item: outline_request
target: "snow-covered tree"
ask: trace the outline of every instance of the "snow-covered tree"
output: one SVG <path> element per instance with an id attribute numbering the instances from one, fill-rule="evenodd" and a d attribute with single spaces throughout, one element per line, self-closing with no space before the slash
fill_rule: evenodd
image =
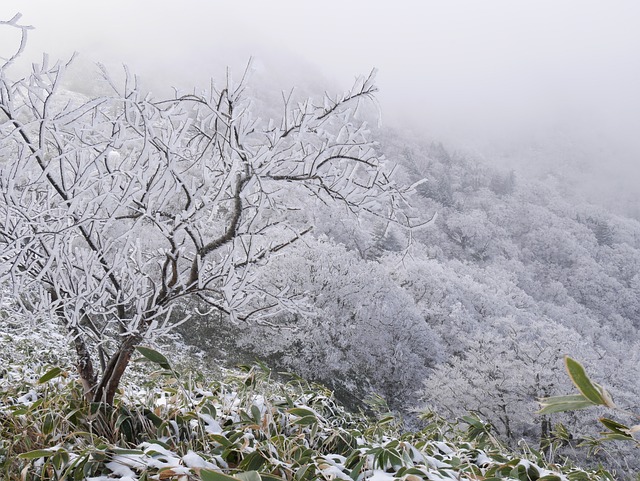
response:
<path id="1" fill-rule="evenodd" d="M 302 312 L 295 314 L 295 321 L 287 324 L 292 328 L 278 332 L 261 325 L 240 334 L 243 342 L 253 353 L 276 360 L 278 367 L 295 372 L 307 378 L 319 380 L 335 389 L 349 393 L 351 398 L 362 398 L 373 391 L 385 397 L 392 407 L 408 407 L 415 400 L 416 388 L 427 375 L 429 368 L 442 358 L 442 351 L 439 339 L 422 316 L 408 293 L 393 282 L 388 270 L 396 269 L 397 259 L 393 256 L 383 262 L 364 260 L 353 251 L 324 239 L 308 237 L 291 248 L 287 255 L 278 256 L 269 268 L 260 272 L 265 278 L 263 284 L 276 291 L 289 287 L 293 293 L 305 298 L 310 307 L 307 313 Z"/>
<path id="2" fill-rule="evenodd" d="M 530 439 L 543 439 L 549 435 L 549 419 L 535 415 L 537 399 L 557 392 L 562 376 L 561 355 L 566 351 L 576 352 L 585 344 L 576 333 L 568 329 L 535 319 L 518 320 L 511 318 L 493 319 L 490 327 L 470 334 L 465 352 L 438 366 L 433 375 L 425 383 L 424 397 L 428 406 L 455 416 L 462 416 L 467 412 L 476 412 L 484 419 L 492 423 L 497 432 L 511 441 L 520 439 L 524 436 Z"/>
<path id="3" fill-rule="evenodd" d="M 295 103 L 284 97 L 281 118 L 262 120 L 253 110 L 245 76 L 237 83 L 228 75 L 222 87 L 211 86 L 206 92 L 182 94 L 160 100 L 140 91 L 136 77 L 128 73 L 121 87 L 102 71 L 111 88 L 111 94 L 91 98 L 63 89 L 66 63 L 49 64 L 47 57 L 25 78 L 11 79 L 8 67 L 24 48 L 27 31 L 17 16 L 4 24 L 22 33 L 22 42 L 17 54 L 0 66 L 0 280 L 8 285 L 16 308 L 56 318 L 67 330 L 78 355 L 78 369 L 88 400 L 110 403 L 136 347 L 145 340 L 164 333 L 182 319 L 171 314 L 178 303 L 194 298 L 233 319 L 258 321 L 278 310 L 294 309 L 287 287 L 277 291 L 261 289 L 253 282 L 255 267 L 268 262 L 272 254 L 295 242 L 312 228 L 299 208 L 321 209 L 328 204 L 341 204 L 349 214 L 396 211 L 388 205 L 400 199 L 370 141 L 365 123 L 355 116 L 359 104 L 375 93 L 374 75 L 358 79 L 352 89 L 342 95 Z"/>

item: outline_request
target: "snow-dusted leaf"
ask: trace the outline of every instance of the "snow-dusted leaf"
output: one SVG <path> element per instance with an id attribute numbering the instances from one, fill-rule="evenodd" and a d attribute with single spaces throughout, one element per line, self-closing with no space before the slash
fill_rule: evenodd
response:
<path id="1" fill-rule="evenodd" d="M 606 405 L 610 407 L 614 407 L 611 397 L 602 387 L 592 382 L 581 364 L 568 356 L 565 356 L 565 367 L 573 383 L 583 395 L 586 398 L 594 404 Z"/>
<path id="2" fill-rule="evenodd" d="M 19 454 L 18 457 L 22 459 L 36 459 L 48 457 L 55 455 L 57 451 L 50 449 L 41 449 L 39 450 L 30 451 L 28 452 Z"/>
<path id="3" fill-rule="evenodd" d="M 242 481 L 262 481 L 261 476 L 257 471 L 243 471 L 245 472 L 241 472 L 237 473 L 235 477 L 241 480 Z"/>
<path id="4" fill-rule="evenodd" d="M 224 474 L 220 472 L 206 469 L 202 469 L 200 472 L 200 476 L 202 479 L 202 481 L 238 481 L 238 478 Z"/>
<path id="5" fill-rule="evenodd" d="M 38 384 L 42 384 L 45 383 L 50 380 L 61 375 L 66 377 L 66 374 L 61 367 L 54 367 L 48 371 L 38 379 Z"/>
<path id="6" fill-rule="evenodd" d="M 542 399 L 539 401 L 541 408 L 538 412 L 538 414 L 548 414 L 560 412 L 564 412 L 588 408 L 597 405 L 582 394 L 578 394 L 574 395 L 551 397 Z"/>

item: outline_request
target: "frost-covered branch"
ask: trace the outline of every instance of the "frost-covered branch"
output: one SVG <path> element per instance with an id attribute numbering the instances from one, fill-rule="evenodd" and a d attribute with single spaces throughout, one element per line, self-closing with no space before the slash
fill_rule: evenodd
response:
<path id="1" fill-rule="evenodd" d="M 388 207 L 402 201 L 402 193 L 391 183 L 383 161 L 375 152 L 366 124 L 353 116 L 358 104 L 375 94 L 374 74 L 361 78 L 347 94 L 292 104 L 285 98 L 281 118 L 263 121 L 254 112 L 254 105 L 246 94 L 247 74 L 236 84 L 229 75 L 221 89 L 212 85 L 207 92 L 157 100 L 139 90 L 137 79 L 127 71 L 123 87 L 101 72 L 111 87 L 109 94 L 92 99 L 65 89 L 65 72 L 70 63 L 49 65 L 45 58 L 25 79 L 9 79 L 5 67 L 24 50 L 24 38 L 17 52 L 0 70 L 0 110 L 5 119 L 0 125 L 0 219 L 0 259 L 9 264 L 0 270 L 0 281 L 11 284 L 14 292 L 37 291 L 43 312 L 51 313 L 66 327 L 78 353 L 78 368 L 88 399 L 110 403 L 137 344 L 163 334 L 184 320 L 173 307 L 200 299 L 232 319 L 269 323 L 273 313 L 299 309 L 298 296 L 285 289 L 269 293 L 256 284 L 256 270 L 312 230 L 305 212 L 339 203 L 353 215 L 375 213 L 396 222 L 405 222 L 398 208 Z M 3 24 L 19 28 L 24 37 L 29 28 L 18 25 L 18 17 Z"/>

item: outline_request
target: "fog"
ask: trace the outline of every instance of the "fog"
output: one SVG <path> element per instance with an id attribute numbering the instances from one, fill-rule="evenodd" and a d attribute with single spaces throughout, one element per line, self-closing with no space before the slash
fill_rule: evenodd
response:
<path id="1" fill-rule="evenodd" d="M 422 138 L 442 141 L 452 149 L 466 151 L 522 172 L 579 168 L 583 175 L 576 180 L 602 200 L 621 199 L 623 204 L 640 202 L 640 29 L 640 3 L 635 1 L 454 1 L 399 1 L 361 0 L 313 2 L 294 0 L 143 2 L 112 1 L 107 4 L 85 1 L 3 0 L 0 12 L 4 20 L 22 11 L 22 22 L 37 27 L 31 32 L 25 60 L 37 61 L 42 51 L 63 59 L 78 50 L 85 59 L 105 61 L 112 68 L 125 62 L 151 86 L 203 84 L 208 77 L 221 77 L 225 64 L 239 72 L 252 55 L 257 69 L 279 90 L 303 83 L 319 89 L 347 88 L 356 76 L 378 67 L 379 100 L 384 124 Z M 3 52 L 14 40 L 0 36 Z"/>

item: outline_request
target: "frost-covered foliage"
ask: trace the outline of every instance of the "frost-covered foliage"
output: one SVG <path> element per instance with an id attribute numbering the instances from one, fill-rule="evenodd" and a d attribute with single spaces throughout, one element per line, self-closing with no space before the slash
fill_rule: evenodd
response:
<path id="1" fill-rule="evenodd" d="M 589 204 L 560 186 L 496 171 L 483 162 L 447 152 L 440 146 L 422 146 L 397 136 L 380 133 L 380 148 L 387 158 L 400 164 L 396 179 L 414 187 L 420 199 L 411 203 L 428 220 L 437 212 L 436 220 L 421 230 L 387 229 L 395 241 L 386 247 L 380 240 L 381 222 L 355 224 L 338 209 L 315 214 L 314 238 L 310 235 L 259 273 L 260 284 L 266 289 L 288 288 L 306 298 L 309 310 L 305 315 L 272 318 L 274 325 L 288 327 L 284 330 L 263 326 L 234 330 L 232 336 L 233 351 L 266 359 L 276 367 L 289 369 L 332 385 L 347 401 L 367 390 L 379 391 L 395 408 L 411 403 L 415 390 L 423 390 L 423 404 L 448 416 L 461 416 L 472 410 L 488 420 L 497 434 L 514 444 L 523 438 L 546 447 L 557 436 L 556 425 L 563 422 L 573 437 L 567 443 L 574 447 L 593 433 L 581 429 L 581 418 L 558 415 L 543 417 L 536 415 L 538 397 L 569 392 L 560 361 L 565 353 L 578 357 L 611 389 L 617 399 L 633 401 L 640 391 L 637 379 L 639 297 L 640 223 Z M 495 177 L 508 179 L 509 189 L 496 186 Z M 609 459 L 629 470 L 621 454 Z M 575 449 L 571 456 L 586 454 L 586 450 Z"/>
<path id="2" fill-rule="evenodd" d="M 229 81 L 200 95 L 181 95 L 161 101 L 142 95 L 130 75 L 125 86 L 82 90 L 101 94 L 96 98 L 64 90 L 60 78 L 66 66 L 42 66 L 29 79 L 10 81 L 2 69 L 0 128 L 1 211 L 0 272 L 11 284 L 3 293 L 7 307 L 17 308 L 33 322 L 65 325 L 79 355 L 88 398 L 113 400 L 120 377 L 137 344 L 190 315 L 194 323 L 184 330 L 195 344 L 210 347 L 215 356 L 237 359 L 252 356 L 332 386 L 345 400 L 380 392 L 390 406 L 404 410 L 421 394 L 425 409 L 460 417 L 470 411 L 482 414 L 492 430 L 513 445 L 526 437 L 550 457 L 557 442 L 574 447 L 585 437 L 576 418 L 536 416 L 535 399 L 568 392 L 559 363 L 564 353 L 579 357 L 618 399 L 633 401 L 640 393 L 638 370 L 640 302 L 640 223 L 587 203 L 570 189 L 571 179 L 553 176 L 536 180 L 497 170 L 484 160 L 449 152 L 441 145 L 426 145 L 388 131 L 377 131 L 377 144 L 355 110 L 375 90 L 369 77 L 342 96 L 306 101 L 284 95 L 284 104 L 257 110 L 246 83 Z M 95 374 L 85 368 L 100 365 L 104 375 L 94 384 Z M 259 112 L 278 112 L 278 121 L 267 121 Z M 417 192 L 409 207 L 405 193 Z M 47 359 L 53 352 L 45 348 L 38 354 Z M 428 223 L 423 229 L 405 228 Z"/>
<path id="3" fill-rule="evenodd" d="M 164 368 L 154 372 L 146 368 L 146 381 L 125 381 L 114 405 L 107 408 L 86 403 L 77 375 L 64 368 L 33 364 L 21 370 L 9 365 L 0 379 L 0 471 L 3 479 L 27 481 L 85 479 L 92 481 L 169 479 L 200 481 L 311 481 L 315 480 L 380 481 L 399 479 L 404 481 L 478 479 L 557 480 L 562 481 L 613 480 L 605 471 L 590 472 L 568 465 L 547 464 L 540 454 L 528 449 L 521 452 L 509 451 L 488 433 L 487 426 L 477 419 L 468 418 L 465 425 L 452 425 L 433 415 L 425 416 L 421 430 L 401 433 L 397 419 L 382 410 L 373 418 L 347 413 L 325 388 L 299 380 L 283 383 L 271 379 L 269 371 L 259 367 L 230 371 L 214 382 L 203 375 L 172 368 L 164 357 L 151 351 L 149 357 L 160 356 Z M 21 359 L 21 347 L 12 347 L 0 353 L 4 365 L 6 351 L 14 359 Z M 52 342 L 60 353 L 65 351 L 64 339 Z M 12 333 L 12 327 L 0 322 L 0 333 Z M 39 340 L 34 338 L 32 347 L 38 347 Z"/>

